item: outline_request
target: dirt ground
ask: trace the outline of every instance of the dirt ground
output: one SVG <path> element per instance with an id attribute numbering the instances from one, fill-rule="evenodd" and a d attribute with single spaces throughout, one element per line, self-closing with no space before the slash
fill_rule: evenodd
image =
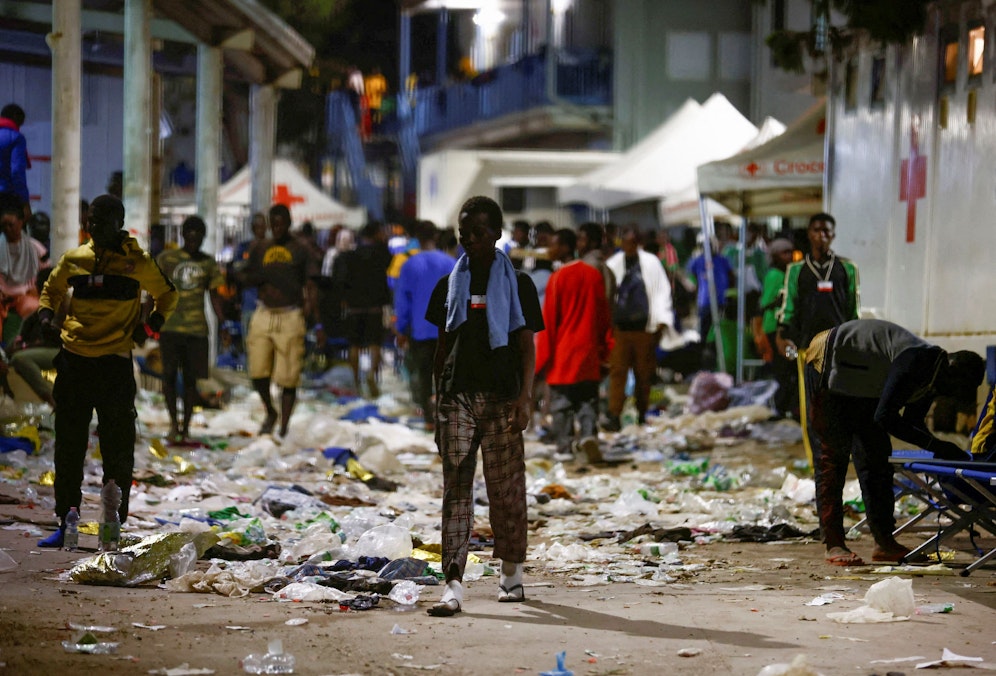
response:
<path id="1" fill-rule="evenodd" d="M 0 530 L 0 545 L 18 564 L 13 571 L 0 573 L 0 674 L 57 674 L 61 673 L 142 674 L 188 665 L 196 673 L 238 674 L 245 655 L 265 652 L 268 641 L 279 638 L 301 674 L 410 674 L 422 671 L 451 675 L 535 674 L 556 669 L 556 653 L 566 651 L 566 668 L 579 676 L 623 674 L 755 674 L 765 666 L 802 656 L 820 674 L 911 674 L 917 662 L 939 659 L 943 648 L 996 665 L 996 572 L 990 565 L 965 578 L 954 575 L 912 575 L 916 603 L 953 603 L 953 613 L 914 616 L 910 621 L 881 624 L 836 624 L 826 613 L 856 608 L 870 585 L 886 577 L 869 567 L 842 570 L 824 563 L 821 544 L 811 541 L 766 544 L 717 542 L 684 549 L 684 562 L 705 564 L 698 570 L 662 587 L 629 583 L 585 584 L 581 572 L 553 574 L 533 562 L 526 566 L 527 601 L 519 604 L 496 603 L 497 581 L 493 576 L 469 583 L 463 613 L 451 618 L 430 618 L 424 610 L 439 597 L 440 587 L 426 587 L 415 611 L 397 612 L 388 601 L 369 611 L 341 611 L 338 604 L 275 602 L 267 593 L 232 599 L 217 595 L 171 593 L 152 585 L 133 589 L 79 585 L 58 580 L 60 574 L 89 552 L 39 550 L 23 530 Z M 68 624 L 112 626 L 117 630 L 100 638 L 120 643 L 115 655 L 69 654 L 61 646 L 74 635 Z M 43 510 L 22 505 L 2 505 L 0 523 L 51 523 Z M 831 606 L 806 606 L 807 602 L 830 590 L 844 595 Z M 870 556 L 871 543 L 867 536 L 853 545 L 858 554 Z M 84 548 L 95 546 L 95 537 L 80 536 Z M 953 549 L 968 550 L 968 541 L 958 540 Z M 305 624 L 287 625 L 295 617 L 307 620 Z M 0 494 L 13 494 L 1 484 Z"/>

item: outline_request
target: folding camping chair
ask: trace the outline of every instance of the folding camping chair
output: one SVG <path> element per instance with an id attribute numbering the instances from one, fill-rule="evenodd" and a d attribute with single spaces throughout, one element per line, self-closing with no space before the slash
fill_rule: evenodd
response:
<path id="1" fill-rule="evenodd" d="M 968 532 L 979 555 L 978 559 L 961 571 L 961 576 L 968 576 L 974 570 L 996 556 L 996 546 L 987 552 L 979 548 L 974 539 L 974 530 L 977 526 L 996 537 L 996 463 L 965 461 L 922 460 L 905 463 L 898 472 L 922 490 L 921 498 L 942 516 L 951 521 L 948 525 L 939 527 L 938 531 L 904 558 L 903 562 L 914 560 L 920 555 L 937 548 L 942 542 L 963 531 Z"/>

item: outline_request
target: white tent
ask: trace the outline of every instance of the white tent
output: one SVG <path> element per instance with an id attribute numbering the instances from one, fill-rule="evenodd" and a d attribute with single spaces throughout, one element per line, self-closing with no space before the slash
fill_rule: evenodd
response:
<path id="1" fill-rule="evenodd" d="M 355 229 L 363 226 L 366 222 L 365 209 L 347 207 L 328 196 L 290 161 L 285 159 L 274 159 L 272 173 L 273 191 L 272 202 L 286 205 L 290 209 L 293 222 L 298 225 L 310 220 L 316 228 L 329 228 L 337 224 L 342 224 Z M 251 179 L 247 164 L 219 189 L 219 214 L 235 209 L 248 211 L 250 203 Z"/>
<path id="2" fill-rule="evenodd" d="M 698 223 L 701 217 L 698 184 L 697 180 L 682 190 L 665 196 L 660 203 L 660 220 L 663 225 L 688 223 Z M 767 117 L 756 135 L 740 152 L 746 151 L 768 142 L 785 131 L 785 125 L 771 117 Z M 730 210 L 715 200 L 706 199 L 706 208 L 712 217 L 720 216 L 725 217 L 731 215 Z"/>
<path id="3" fill-rule="evenodd" d="M 705 164 L 698 169 L 698 187 L 702 196 L 718 201 L 735 213 L 750 216 L 781 216 L 806 215 L 819 211 L 822 207 L 824 164 L 825 102 L 820 101 L 779 135 L 764 143 L 743 151 L 726 159 Z"/>
<path id="4" fill-rule="evenodd" d="M 696 168 L 703 163 L 727 156 L 740 150 L 758 131 L 725 97 L 716 93 L 701 106 L 690 100 L 658 128 L 612 164 L 583 177 L 579 182 L 560 191 L 560 202 L 585 202 L 596 208 L 610 209 L 645 200 L 658 200 L 669 194 L 674 194 L 695 183 Z"/>

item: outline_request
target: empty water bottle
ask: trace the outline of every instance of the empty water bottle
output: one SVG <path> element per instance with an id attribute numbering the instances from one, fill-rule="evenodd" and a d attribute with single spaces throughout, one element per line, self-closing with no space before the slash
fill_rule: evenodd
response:
<path id="1" fill-rule="evenodd" d="M 116 551 L 119 545 L 121 521 L 118 511 L 122 500 L 122 490 L 112 478 L 103 487 L 101 493 L 101 499 L 103 507 L 103 515 L 99 530 L 100 550 L 105 551 Z"/>
<path id="2" fill-rule="evenodd" d="M 79 533 L 78 526 L 80 519 L 78 511 L 76 507 L 71 507 L 69 512 L 66 516 L 65 521 L 65 528 L 64 533 L 63 548 L 68 551 L 76 551 L 78 548 L 78 541 Z"/>
<path id="3" fill-rule="evenodd" d="M 293 655 L 283 653 L 282 640 L 274 639 L 268 645 L 268 652 L 262 655 L 258 654 L 251 654 L 244 658 L 242 662 L 243 669 L 246 673 L 255 674 L 289 674 L 294 672 L 295 662 Z"/>

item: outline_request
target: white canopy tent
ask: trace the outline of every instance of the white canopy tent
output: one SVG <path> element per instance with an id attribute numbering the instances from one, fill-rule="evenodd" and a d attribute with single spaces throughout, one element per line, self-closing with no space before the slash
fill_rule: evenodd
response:
<path id="1" fill-rule="evenodd" d="M 782 133 L 726 159 L 703 165 L 698 170 L 698 186 L 700 193 L 700 205 L 707 230 L 712 233 L 712 223 L 706 207 L 707 200 L 716 200 L 743 218 L 778 215 L 785 216 L 810 214 L 821 210 L 824 178 L 825 101 L 820 100 Z M 736 377 L 737 382 L 742 381 L 744 361 L 743 328 L 745 321 L 743 274 L 738 277 L 738 319 Z M 738 266 L 742 273 L 744 265 L 746 227 L 740 230 L 740 248 Z"/>
<path id="2" fill-rule="evenodd" d="M 309 220 L 316 228 L 330 228 L 338 223 L 354 229 L 362 227 L 366 222 L 366 209 L 346 207 L 326 194 L 317 186 L 290 161 L 285 159 L 274 159 L 272 173 L 273 192 L 272 203 L 285 204 L 290 209 L 293 222 L 299 225 Z M 231 210 L 248 210 L 250 204 L 251 178 L 248 164 L 219 188 L 219 214 Z"/>
<path id="3" fill-rule="evenodd" d="M 697 180 L 681 190 L 667 195 L 661 200 L 659 217 L 662 224 L 699 223 L 700 219 L 699 189 Z M 739 152 L 742 153 L 765 143 L 784 132 L 787 127 L 773 117 L 767 117 L 762 124 L 755 137 L 748 142 Z M 706 206 L 710 215 L 714 218 L 718 216 L 728 216 L 732 213 L 727 207 L 712 199 L 706 199 Z"/>
<path id="4" fill-rule="evenodd" d="M 611 209 L 646 200 L 658 200 L 694 185 L 697 167 L 701 164 L 736 153 L 759 131 L 721 94 L 715 93 L 702 106 L 690 99 L 659 127 L 613 163 L 583 176 L 577 183 L 559 190 L 560 203 L 577 202 L 586 203 L 597 209 Z"/>
<path id="5" fill-rule="evenodd" d="M 822 201 L 824 166 L 825 102 L 821 100 L 780 134 L 763 143 L 744 150 L 728 158 L 702 165 L 698 169 L 698 189 L 702 196 L 719 202 L 735 213 L 750 217 L 806 215 L 822 209 Z"/>

